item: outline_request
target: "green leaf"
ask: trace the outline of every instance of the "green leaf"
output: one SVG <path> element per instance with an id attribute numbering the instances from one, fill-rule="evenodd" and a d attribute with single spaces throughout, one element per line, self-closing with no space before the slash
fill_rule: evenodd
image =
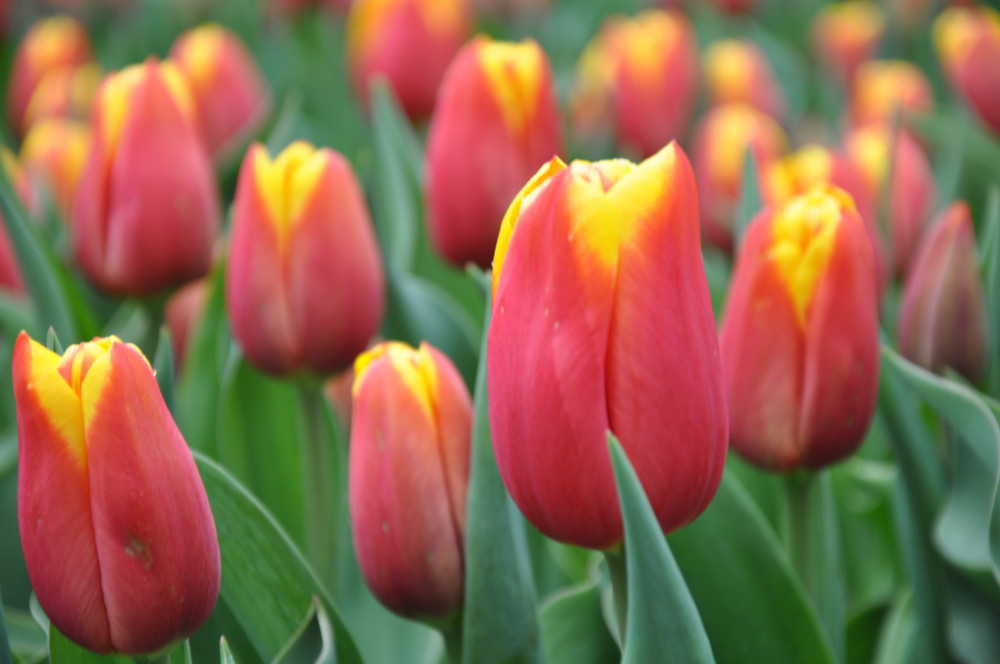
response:
<path id="1" fill-rule="evenodd" d="M 302 462 L 298 437 L 303 434 L 300 424 L 298 393 L 290 382 L 272 379 L 253 368 L 234 350 L 224 376 L 219 399 L 217 449 L 219 462 L 258 498 L 299 546 L 305 545 L 304 505 L 302 487 Z"/>
<path id="2" fill-rule="evenodd" d="M 15 470 L 17 466 L 17 454 L 18 446 L 16 429 L 8 434 L 0 436 L 0 480 L 2 480 Z"/>
<path id="3" fill-rule="evenodd" d="M 752 149 L 745 150 L 743 174 L 741 182 L 741 191 L 739 207 L 735 216 L 733 230 L 736 248 L 741 245 L 746 232 L 754 218 L 761 210 L 763 206 L 760 193 L 759 177 L 756 159 Z"/>
<path id="4" fill-rule="evenodd" d="M 936 661 L 925 654 L 921 651 L 917 640 L 919 629 L 919 624 L 916 618 L 912 593 L 897 599 L 886 621 L 879 643 L 876 656 L 874 660 L 875 664 L 914 664 L 918 662 L 927 662 Z"/>
<path id="5" fill-rule="evenodd" d="M 127 657 L 107 656 L 96 654 L 77 645 L 64 636 L 53 624 L 49 626 L 49 657 L 52 664 L 132 664 L 132 659 Z"/>
<path id="6" fill-rule="evenodd" d="M 64 353 L 64 348 L 54 328 L 50 326 L 46 336 L 46 343 L 48 350 L 60 355 Z"/>
<path id="7" fill-rule="evenodd" d="M 220 640 L 220 664 L 236 664 L 225 637 L 223 636 Z"/>
<path id="8" fill-rule="evenodd" d="M 541 624 L 544 659 L 548 664 L 603 664 L 619 659 L 620 651 L 614 639 L 609 632 L 602 613 L 600 589 L 594 580 L 581 585 L 567 589 L 553 596 L 541 609 Z"/>
<path id="9" fill-rule="evenodd" d="M 46 660 L 48 653 L 48 636 L 28 612 L 7 607 L 4 616 L 9 639 L 10 652 L 14 655 L 14 661 L 23 664 L 33 664 Z"/>
<path id="10" fill-rule="evenodd" d="M 965 386 L 930 373 L 907 361 L 887 346 L 883 345 L 882 356 L 887 365 L 902 376 L 916 392 L 955 429 L 959 443 L 955 448 L 955 477 L 943 510 L 938 518 L 934 534 L 935 546 L 947 560 L 958 567 L 974 571 L 988 571 L 1000 582 L 1000 458 L 1000 425 L 978 394 Z"/>
<path id="11" fill-rule="evenodd" d="M 846 649 L 846 664 L 870 664 L 874 659 L 880 633 L 887 611 L 885 605 L 873 606 L 854 616 L 847 622 Z"/>
<path id="12" fill-rule="evenodd" d="M 948 623 L 948 637 L 950 650 L 959 661 L 970 664 L 995 664 L 1000 661 L 1000 632 L 997 628 L 1000 623 L 1000 605 L 995 599 L 991 600 L 960 578 L 953 577 L 949 584 L 950 613 Z"/>
<path id="13" fill-rule="evenodd" d="M 271 662 L 298 632 L 305 618 L 309 615 L 314 597 L 318 598 L 331 623 L 335 640 L 336 660 L 343 664 L 353 664 L 361 661 L 360 654 L 333 604 L 297 549 L 281 527 L 256 499 L 219 465 L 198 452 L 193 452 L 215 517 L 222 559 L 222 598 L 228 605 L 262 659 Z"/>
<path id="14" fill-rule="evenodd" d="M 78 338 L 78 332 L 67 295 L 57 274 L 55 259 L 44 251 L 31 229 L 26 213 L 7 176 L 6 169 L 0 168 L 0 213 L 7 228 L 11 243 L 18 260 L 27 290 L 31 295 L 38 321 L 36 328 L 41 329 L 51 326 L 64 338 L 73 340 Z"/>
<path id="15" fill-rule="evenodd" d="M 988 191 L 981 227 L 982 231 L 979 245 L 982 251 L 981 259 L 989 324 L 989 328 L 993 333 L 992 338 L 996 339 L 1000 329 L 1000 190 L 995 184 Z M 990 361 L 988 382 L 991 395 L 1000 397 L 1000 348 L 994 347 Z"/>
<path id="16" fill-rule="evenodd" d="M 1000 181 L 1000 144 L 980 127 L 970 122 L 968 116 L 958 109 L 947 112 L 910 112 L 906 114 L 907 124 L 911 126 L 929 142 L 947 150 L 956 140 L 961 141 L 962 149 L 966 159 L 973 168 L 969 169 L 982 173 L 991 181 Z"/>
<path id="17" fill-rule="evenodd" d="M 11 337 L 15 336 L 22 330 L 26 330 L 32 338 L 39 338 L 43 328 L 39 327 L 29 303 L 21 298 L 0 290 L 0 330 L 6 331 Z"/>
<path id="18" fill-rule="evenodd" d="M 419 159 L 414 163 L 417 151 L 409 134 L 408 124 L 386 80 L 380 77 L 374 80 L 370 90 L 372 113 L 373 138 L 375 150 L 375 166 L 373 210 L 378 232 L 386 259 L 393 268 L 405 273 L 411 268 L 421 226 L 420 213 L 422 202 L 419 179 Z"/>
<path id="19" fill-rule="evenodd" d="M 640 664 L 658 661 L 696 662 L 715 663 L 712 649 L 697 609 L 632 465 L 615 436 L 608 431 L 607 438 L 623 517 L 625 536 L 624 546 L 627 574 L 627 618 L 622 659 L 623 664 Z M 621 586 L 615 585 L 615 593 L 621 592 Z"/>
<path id="20" fill-rule="evenodd" d="M 13 664 L 12 652 L 10 644 L 2 602 L 0 602 L 0 664 Z"/>
<path id="21" fill-rule="evenodd" d="M 153 364 L 155 374 L 161 393 L 168 408 L 173 412 L 174 400 L 174 361 L 170 336 L 167 326 L 163 325 L 160 329 Z"/>
<path id="22" fill-rule="evenodd" d="M 467 664 L 486 664 L 502 662 L 539 662 L 541 656 L 538 617 L 521 518 L 508 495 L 497 467 L 490 434 L 486 366 L 490 305 L 487 294 L 485 321 L 474 395 L 474 410 L 466 540 L 466 591 L 463 621 L 463 662 Z M 484 291 L 489 294 L 489 286 L 484 283 Z"/>
<path id="23" fill-rule="evenodd" d="M 831 664 L 834 660 L 830 644 L 821 626 L 816 612 L 791 567 L 771 527 L 731 471 L 727 469 L 712 504 L 694 522 L 669 536 L 670 546 L 702 617 L 716 660 L 720 664 L 741 664 L 747 662 L 780 662 L 784 664 Z M 766 610 L 762 609 L 761 600 L 768 597 Z"/>

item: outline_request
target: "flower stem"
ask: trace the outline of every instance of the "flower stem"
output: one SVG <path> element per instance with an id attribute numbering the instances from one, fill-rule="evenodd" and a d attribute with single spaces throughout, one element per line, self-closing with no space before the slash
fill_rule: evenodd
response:
<path id="1" fill-rule="evenodd" d="M 462 645 L 462 620 L 458 619 L 445 626 L 438 627 L 444 641 L 448 664 L 461 664 L 463 652 Z"/>
<path id="2" fill-rule="evenodd" d="M 618 627 L 620 645 L 624 650 L 625 635 L 627 626 L 628 590 L 626 557 L 623 544 L 618 550 L 605 550 L 604 554 L 611 582 L 617 623 Z"/>
<path id="3" fill-rule="evenodd" d="M 334 480 L 332 473 L 329 447 L 332 441 L 328 437 L 324 397 L 320 383 L 302 383 L 299 390 L 303 416 L 303 430 L 300 439 L 306 531 L 306 544 L 308 560 L 320 580 L 329 589 L 333 584 L 335 564 L 334 558 L 335 502 L 333 494 Z"/>

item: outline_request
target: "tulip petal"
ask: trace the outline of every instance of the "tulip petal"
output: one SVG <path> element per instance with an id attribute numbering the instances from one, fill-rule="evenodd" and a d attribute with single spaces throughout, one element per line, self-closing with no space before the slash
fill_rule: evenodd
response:
<path id="1" fill-rule="evenodd" d="M 694 178 L 686 158 L 673 143 L 617 183 L 610 193 L 629 221 L 630 231 L 623 236 L 617 268 L 617 282 L 606 359 L 606 385 L 610 425 L 632 462 L 664 531 L 669 532 L 695 518 L 708 505 L 721 479 L 728 439 L 726 407 L 715 324 L 701 258 L 697 192 Z"/>
<path id="2" fill-rule="evenodd" d="M 107 653 L 113 649 L 105 607 L 91 515 L 91 493 L 89 485 L 84 427 L 80 400 L 58 370 L 60 358 L 21 332 L 14 349 L 13 374 L 19 433 L 19 452 L 18 515 L 21 539 L 32 587 L 52 622 L 70 639 L 98 652 Z"/>
<path id="3" fill-rule="evenodd" d="M 134 347 L 116 341 L 109 351 L 95 360 L 83 380 L 81 394 L 88 452 L 94 532 L 102 579 L 112 643 L 116 651 L 129 654 L 149 652 L 190 635 L 208 619 L 218 595 L 221 566 L 214 522 L 200 477 L 185 442 L 167 410 L 148 362 Z"/>

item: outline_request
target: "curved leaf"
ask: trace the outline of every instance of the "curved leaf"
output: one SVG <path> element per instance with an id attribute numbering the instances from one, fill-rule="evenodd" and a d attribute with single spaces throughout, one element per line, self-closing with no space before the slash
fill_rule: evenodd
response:
<path id="1" fill-rule="evenodd" d="M 581 585 L 567 589 L 553 596 L 541 609 L 541 623 L 544 659 L 547 664 L 604 664 L 617 660 L 620 655 L 618 646 L 608 630 L 603 617 L 600 589 L 594 580 Z"/>
<path id="2" fill-rule="evenodd" d="M 608 431 L 607 437 L 624 523 L 627 578 L 627 618 L 622 659 L 623 664 L 642 664 L 659 661 L 671 661 L 693 663 L 715 663 L 712 649 L 697 609 L 632 465 L 614 435 Z M 615 585 L 615 593 L 621 588 Z"/>

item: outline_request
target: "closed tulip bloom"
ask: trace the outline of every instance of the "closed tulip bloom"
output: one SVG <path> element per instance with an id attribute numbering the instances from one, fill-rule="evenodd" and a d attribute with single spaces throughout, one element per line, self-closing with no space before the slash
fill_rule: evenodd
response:
<path id="1" fill-rule="evenodd" d="M 933 91 L 924 73 L 915 65 L 908 61 L 869 61 L 860 66 L 856 72 L 851 99 L 851 115 L 854 125 L 863 125 L 871 123 L 891 123 L 898 109 L 904 112 L 931 111 L 934 107 Z"/>
<path id="2" fill-rule="evenodd" d="M 69 16 L 60 15 L 40 20 L 26 33 L 15 54 L 10 76 L 7 95 L 7 109 L 10 126 L 18 130 L 24 129 L 23 118 L 37 86 L 47 74 L 65 68 L 71 69 L 93 61 L 90 41 L 85 29 L 77 20 Z"/>
<path id="3" fill-rule="evenodd" d="M 784 92 L 777 80 L 771 64 L 762 50 L 751 41 L 730 39 L 713 43 L 704 54 L 703 61 L 711 104 L 745 103 L 776 119 L 785 118 L 787 104 Z"/>
<path id="4" fill-rule="evenodd" d="M 164 308 L 164 321 L 169 331 L 174 360 L 175 370 L 179 371 L 184 367 L 190 339 L 199 325 L 210 294 L 210 284 L 208 278 L 202 278 L 194 281 L 177 290 L 167 301 Z"/>
<path id="5" fill-rule="evenodd" d="M 733 217 L 741 196 L 746 153 L 750 150 L 757 164 L 758 172 L 764 172 L 770 163 L 781 156 L 787 150 L 787 141 L 784 131 L 772 118 L 745 104 L 727 104 L 710 109 L 695 130 L 694 149 L 694 162 L 702 208 L 702 231 L 706 241 L 726 252 L 732 251 L 733 242 Z"/>
<path id="6" fill-rule="evenodd" d="M 271 101 L 267 86 L 252 56 L 236 35 L 219 25 L 207 24 L 188 31 L 180 36 L 171 49 L 170 57 L 187 77 L 197 112 L 199 127 L 209 152 L 212 156 L 223 160 L 248 142 L 249 138 L 265 121 L 270 110 Z"/>
<path id="7" fill-rule="evenodd" d="M 19 442 L 18 520 L 28 573 L 38 601 L 53 625 L 74 642 L 99 653 L 143 654 L 156 652 L 195 633 L 212 613 L 220 589 L 221 565 L 214 521 L 195 463 L 161 396 L 152 368 L 138 348 L 111 337 L 69 347 L 62 358 L 21 333 L 14 347 L 13 368 Z"/>
<path id="8" fill-rule="evenodd" d="M 714 320 L 701 258 L 696 183 L 686 156 L 673 142 L 639 165 L 622 160 L 565 164 L 555 158 L 530 181 L 513 202 L 502 225 L 493 268 L 493 315 L 487 349 L 490 424 L 499 470 L 512 497 L 526 518 L 545 535 L 563 542 L 603 550 L 620 544 L 623 536 L 621 516 L 606 440 L 608 430 L 617 436 L 635 468 L 664 533 L 672 531 L 693 520 L 710 503 L 720 481 L 726 454 L 727 417 Z"/>
<path id="9" fill-rule="evenodd" d="M 995 132 L 1000 133 L 1000 65 L 1000 14 L 988 6 L 975 7 L 949 7 L 934 22 L 933 35 L 938 57 L 950 82 L 983 121 Z"/>
<path id="10" fill-rule="evenodd" d="M 434 108 L 437 92 L 449 63 L 471 35 L 471 15 L 467 0 L 355 0 L 351 7 L 346 26 L 346 42 L 348 65 L 357 95 L 367 105 L 370 81 L 379 75 L 384 75 L 406 113 L 414 121 L 426 118 Z"/>
<path id="11" fill-rule="evenodd" d="M 48 190 L 60 215 L 68 221 L 72 211 L 73 202 L 81 174 L 91 146 L 91 132 L 88 125 L 76 121 L 60 118 L 42 120 L 31 128 L 21 146 L 21 160 L 25 170 Z"/>
<path id="12" fill-rule="evenodd" d="M 586 48 L 579 62 L 573 103 L 576 126 L 583 133 L 598 129 L 605 124 L 613 125 L 616 142 L 623 151 L 639 156 L 652 155 L 672 140 L 681 138 L 686 132 L 696 100 L 698 73 L 698 50 L 693 28 L 685 16 L 677 11 L 648 10 L 632 18 L 614 17 L 606 21 L 600 32 Z"/>
<path id="13" fill-rule="evenodd" d="M 889 217 L 884 221 L 889 225 L 884 231 L 891 259 L 892 273 L 899 277 L 904 276 L 931 214 L 936 196 L 936 184 L 931 166 L 919 143 L 905 131 L 897 132 L 894 139 L 892 129 L 884 125 L 873 125 L 852 131 L 846 138 L 846 149 L 850 160 L 856 164 L 871 198 L 876 202 L 887 200 Z"/>
<path id="14" fill-rule="evenodd" d="M 92 148 L 79 182 L 72 215 L 74 254 L 84 273 L 101 289 L 117 295 L 149 295 L 205 275 L 210 268 L 213 247 L 219 228 L 219 203 L 212 167 L 196 128 L 195 109 L 184 77 L 174 65 L 152 59 L 109 76 L 102 84 L 94 104 Z"/>
<path id="15" fill-rule="evenodd" d="M 974 230 L 968 206 L 963 202 L 954 202 L 944 211 L 923 240 L 905 284 L 898 322 L 899 347 L 904 356 L 931 371 L 942 372 L 946 366 L 953 369 L 975 383 L 983 378 L 989 354 L 989 334 L 986 303 Z"/>
<path id="16" fill-rule="evenodd" d="M 19 261 L 9 236 L 5 220 L 0 215 L 0 290 L 19 298 L 24 295 L 25 290 Z M 5 147 L 0 146 L 0 165 L 4 170 L 7 177 L 29 215 L 33 215 L 36 211 L 35 191 L 25 171 L 15 156 Z"/>
<path id="17" fill-rule="evenodd" d="M 423 342 L 418 350 L 397 342 L 386 342 L 361 355 L 355 364 L 354 397 L 349 466 L 349 502 L 355 549 L 360 569 L 375 597 L 394 612 L 412 618 L 441 619 L 456 613 L 463 604 L 465 527 L 472 419 L 470 395 L 452 363 L 441 353 Z"/>
<path id="18" fill-rule="evenodd" d="M 89 118 L 94 96 L 101 80 L 100 68 L 97 64 L 88 62 L 77 66 L 60 68 L 45 75 L 40 81 L 31 97 L 23 116 L 21 131 L 22 135 L 27 134 L 33 126 L 46 119 L 63 118 L 85 121 Z"/>
<path id="19" fill-rule="evenodd" d="M 436 248 L 449 262 L 462 266 L 469 261 L 487 269 L 493 257 L 497 234 L 507 206 L 523 184 L 553 155 L 563 151 L 561 121 L 551 68 L 542 49 L 531 39 L 518 44 L 492 41 L 486 37 L 478 37 L 462 49 L 448 70 L 429 130 L 427 153 L 429 185 L 429 234 Z"/>
<path id="20" fill-rule="evenodd" d="M 761 468 L 784 471 L 799 468 L 820 468 L 848 456 L 860 445 L 875 409 L 878 380 L 878 346 L 877 289 L 871 244 L 848 194 L 830 185 L 822 185 L 778 208 L 765 210 L 751 223 L 737 261 L 720 335 L 720 342 L 730 415 L 730 444 L 742 457 Z"/>
<path id="21" fill-rule="evenodd" d="M 262 145 L 253 145 L 243 160 L 234 205 L 226 283 L 227 307 L 233 333 L 248 360 L 263 371 L 280 375 L 302 370 L 326 375 L 347 367 L 366 346 L 381 322 L 384 300 L 383 266 L 367 207 L 350 164 L 339 153 L 300 141 L 290 145 L 273 160 Z"/>
<path id="22" fill-rule="evenodd" d="M 819 11 L 813 21 L 811 35 L 814 48 L 824 66 L 829 69 L 845 87 L 850 85 L 859 66 L 875 56 L 885 30 L 885 14 L 878 4 L 869 0 L 848 0 L 828 4 Z"/>

